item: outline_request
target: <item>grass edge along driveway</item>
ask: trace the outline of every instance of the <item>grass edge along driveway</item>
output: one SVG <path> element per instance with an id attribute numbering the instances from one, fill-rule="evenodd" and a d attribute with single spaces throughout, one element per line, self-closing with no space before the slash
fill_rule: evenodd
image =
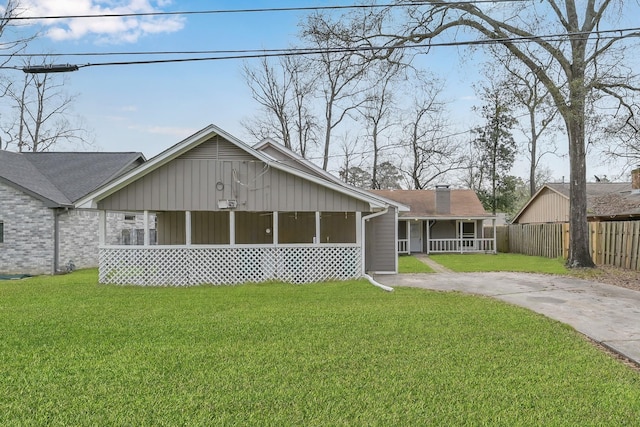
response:
<path id="1" fill-rule="evenodd" d="M 571 328 L 531 312 L 487 298 L 403 288 L 388 294 L 363 281 L 301 285 L 273 284 L 180 288 L 119 287 L 98 285 L 95 269 L 66 275 L 0 283 L 0 425 L 22 425 L 540 425 L 630 425 L 640 418 L 640 374 L 594 348 Z"/>

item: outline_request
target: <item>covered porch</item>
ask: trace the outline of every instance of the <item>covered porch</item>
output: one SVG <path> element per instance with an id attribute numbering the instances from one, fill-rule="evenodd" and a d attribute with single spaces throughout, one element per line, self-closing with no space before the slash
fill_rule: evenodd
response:
<path id="1" fill-rule="evenodd" d="M 366 217 L 360 212 L 302 212 L 292 211 L 254 212 L 226 210 L 222 211 L 145 211 L 141 213 L 144 220 L 144 239 L 142 245 L 121 245 L 107 244 L 108 227 L 106 211 L 101 211 L 99 262 L 99 282 L 111 284 L 133 284 L 155 286 L 186 286 L 200 284 L 229 284 L 249 282 L 282 281 L 292 283 L 305 283 L 329 280 L 344 280 L 361 277 L 363 270 L 363 229 Z M 151 238 L 154 229 L 157 237 L 156 245 Z"/>
<path id="2" fill-rule="evenodd" d="M 402 254 L 421 253 L 496 253 L 496 237 L 485 237 L 483 223 L 486 217 L 482 218 L 446 218 L 403 218 L 398 221 L 398 253 Z M 493 222 L 494 231 L 493 236 L 495 236 L 495 218 Z"/>

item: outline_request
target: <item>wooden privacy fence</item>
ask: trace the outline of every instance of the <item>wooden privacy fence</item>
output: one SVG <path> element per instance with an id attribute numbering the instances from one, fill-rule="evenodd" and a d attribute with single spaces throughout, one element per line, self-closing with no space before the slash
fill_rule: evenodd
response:
<path id="1" fill-rule="evenodd" d="M 515 224 L 496 228 L 496 243 L 498 252 L 515 253 L 552 258 L 562 257 L 567 259 L 569 249 L 569 223 L 556 223 L 554 224 Z M 629 269 L 640 270 L 640 221 L 620 221 L 616 222 L 589 222 L 590 238 L 590 245 L 593 261 L 599 265 L 610 265 Z M 485 228 L 485 236 L 492 237 L 492 228 Z"/>
<path id="2" fill-rule="evenodd" d="M 553 258 L 563 256 L 563 224 L 531 224 L 521 225 L 520 224 L 496 227 L 496 244 L 498 252 L 516 253 Z M 485 231 L 485 236 L 492 234 L 492 229 L 488 228 Z"/>

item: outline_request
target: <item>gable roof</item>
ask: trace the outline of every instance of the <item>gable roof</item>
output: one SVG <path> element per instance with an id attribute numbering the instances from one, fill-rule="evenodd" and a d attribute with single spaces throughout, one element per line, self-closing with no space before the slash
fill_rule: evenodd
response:
<path id="1" fill-rule="evenodd" d="M 463 189 L 450 189 L 450 209 L 448 214 L 440 214 L 436 212 L 436 190 L 371 190 L 374 194 L 378 194 L 390 199 L 395 200 L 410 207 L 410 211 L 400 213 L 400 217 L 418 218 L 494 218 L 491 214 L 486 212 L 476 194 L 473 190 Z"/>
<path id="2" fill-rule="evenodd" d="M 373 194 L 387 203 L 395 205 L 399 208 L 399 212 L 407 212 L 411 209 L 409 206 L 400 201 L 386 197 L 382 194 L 369 190 L 364 190 L 346 183 L 295 152 L 269 138 L 266 138 L 252 147 L 278 162 L 286 162 L 286 164 L 300 170 L 328 180 L 341 186 L 347 187 L 360 192 L 364 191 Z M 269 150 L 274 150 L 279 154 L 277 158 L 269 154 Z"/>
<path id="3" fill-rule="evenodd" d="M 44 202 L 47 207 L 72 207 L 74 202 L 84 196 L 109 180 L 145 161 L 143 153 L 99 153 L 79 152 L 75 153 L 57 152 L 15 153 L 0 150 L 0 180 Z"/>
<path id="4" fill-rule="evenodd" d="M 633 190 L 631 182 L 597 182 L 597 183 L 586 183 L 587 205 L 587 217 L 640 216 L 640 193 Z M 546 190 L 555 192 L 568 201 L 570 194 L 570 188 L 569 183 L 547 183 L 542 186 L 527 202 L 514 217 L 512 222 L 516 223 L 522 215 L 539 197 L 542 192 Z"/>
<path id="5" fill-rule="evenodd" d="M 265 154 L 248 145 L 216 126 L 211 124 L 164 151 L 137 168 L 122 175 L 77 201 L 76 206 L 86 208 L 96 208 L 99 201 L 114 193 L 191 150 L 217 135 L 271 167 L 294 175 L 341 193 L 370 204 L 373 209 L 384 209 L 390 204 L 396 206 L 396 202 L 387 201 L 368 192 L 344 185 L 317 175 L 292 167 Z"/>

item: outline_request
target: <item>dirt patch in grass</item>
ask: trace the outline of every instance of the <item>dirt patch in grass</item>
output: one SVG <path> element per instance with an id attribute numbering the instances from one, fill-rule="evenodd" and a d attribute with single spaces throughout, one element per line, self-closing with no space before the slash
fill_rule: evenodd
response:
<path id="1" fill-rule="evenodd" d="M 640 291 L 640 271 L 624 269 L 618 267 L 608 266 L 600 266 L 595 269 L 577 269 L 572 271 L 574 276 L 585 279 L 599 282 L 622 287 L 633 290 Z"/>

